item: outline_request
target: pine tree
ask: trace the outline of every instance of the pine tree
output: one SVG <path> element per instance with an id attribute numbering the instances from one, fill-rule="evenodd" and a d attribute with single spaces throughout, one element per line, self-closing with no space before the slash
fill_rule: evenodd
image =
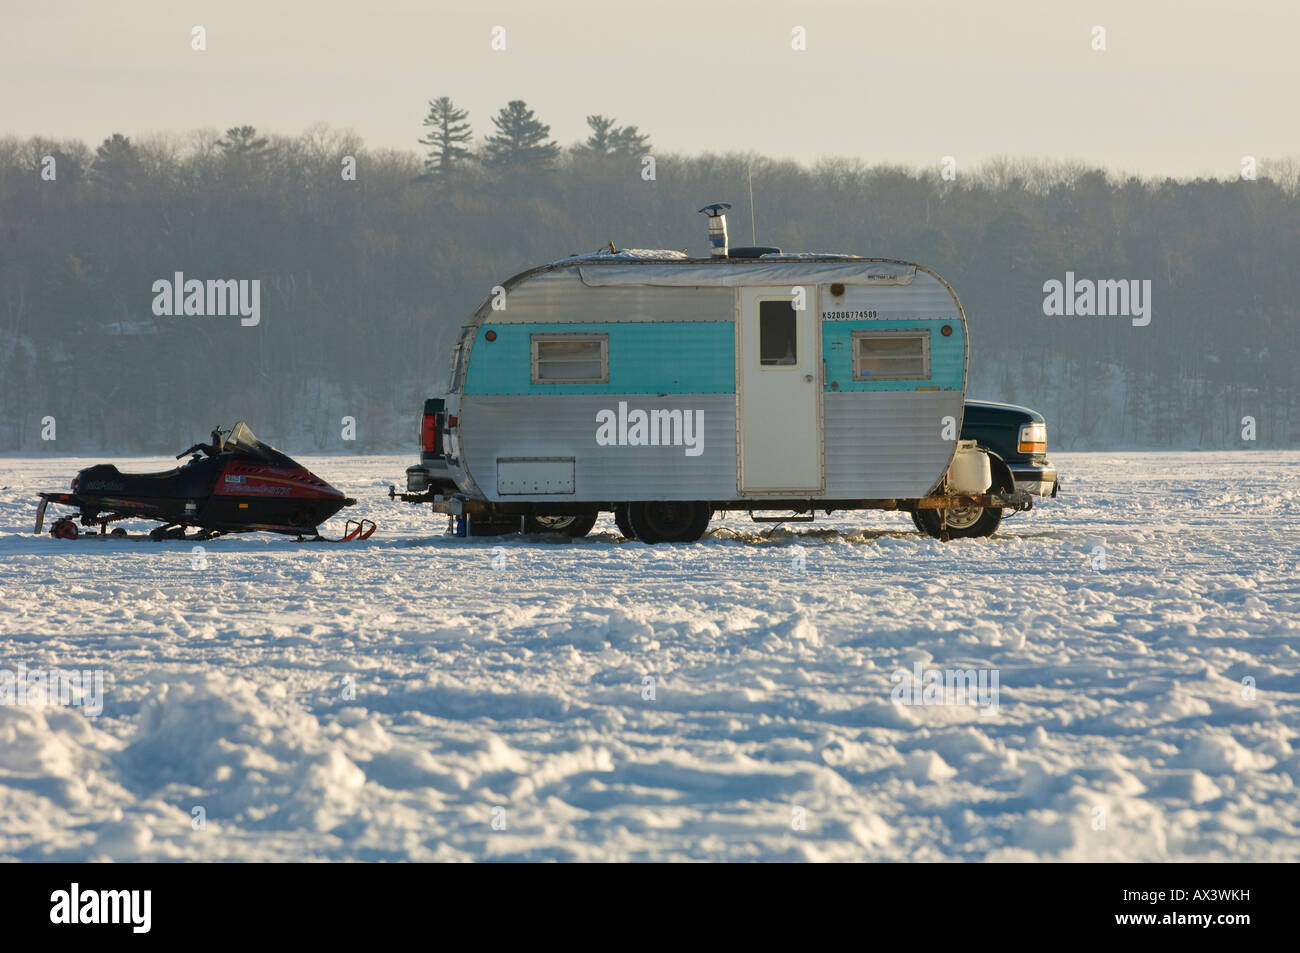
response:
<path id="1" fill-rule="evenodd" d="M 584 143 L 584 147 L 600 155 L 607 155 L 610 150 L 611 132 L 614 128 L 615 119 L 597 114 L 585 117 L 592 132 Z"/>
<path id="2" fill-rule="evenodd" d="M 136 149 L 131 143 L 129 137 L 115 133 L 97 148 L 91 170 L 91 178 L 98 184 L 114 189 L 128 189 L 133 186 L 141 171 L 140 159 Z"/>
<path id="3" fill-rule="evenodd" d="M 540 122 L 522 100 L 513 100 L 492 119 L 498 133 L 485 139 L 486 162 L 496 167 L 533 168 L 546 167 L 552 163 L 559 151 L 558 144 L 548 140 L 551 127 Z"/>
<path id="4" fill-rule="evenodd" d="M 617 128 L 611 136 L 611 153 L 632 156 L 644 155 L 649 149 L 649 135 L 640 134 L 636 125 Z"/>
<path id="5" fill-rule="evenodd" d="M 472 152 L 463 145 L 471 140 L 472 134 L 467 111 L 456 107 L 450 98 L 445 96 L 429 103 L 430 111 L 423 124 L 433 130 L 418 142 L 432 147 L 425 161 L 426 170 L 431 173 L 449 173 L 459 163 L 472 157 Z"/>
<path id="6" fill-rule="evenodd" d="M 649 135 L 640 134 L 637 126 L 620 127 L 615 125 L 615 119 L 597 114 L 587 116 L 587 122 L 592 131 L 580 148 L 601 156 L 623 155 L 628 156 L 643 155 L 649 148 Z"/>
<path id="7" fill-rule="evenodd" d="M 264 154 L 268 145 L 268 141 L 265 137 L 257 138 L 255 127 L 248 125 L 230 128 L 226 132 L 226 139 L 218 140 L 216 144 L 227 156 L 241 156 L 256 157 Z"/>

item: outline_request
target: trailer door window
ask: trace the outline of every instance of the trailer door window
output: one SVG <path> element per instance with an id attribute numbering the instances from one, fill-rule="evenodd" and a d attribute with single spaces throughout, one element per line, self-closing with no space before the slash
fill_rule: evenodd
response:
<path id="1" fill-rule="evenodd" d="M 798 363 L 796 314 L 792 300 L 759 301 L 759 346 L 761 366 L 793 365 Z"/>
<path id="2" fill-rule="evenodd" d="M 886 380 L 928 380 L 930 376 L 929 343 L 929 332 L 921 329 L 913 330 L 866 330 L 853 332 L 854 363 L 853 381 Z"/>
<path id="3" fill-rule="evenodd" d="M 533 334 L 531 338 L 532 362 L 532 383 L 537 384 L 604 383 L 608 382 L 608 334 Z"/>

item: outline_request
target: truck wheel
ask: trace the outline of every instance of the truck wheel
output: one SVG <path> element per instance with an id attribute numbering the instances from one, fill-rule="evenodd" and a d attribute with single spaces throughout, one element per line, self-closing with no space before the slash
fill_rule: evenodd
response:
<path id="1" fill-rule="evenodd" d="M 551 533 L 560 533 L 573 538 L 581 538 L 586 536 L 594 526 L 598 515 L 594 512 L 589 514 L 574 514 L 543 516 L 526 516 L 524 532 L 528 534 Z"/>
<path id="2" fill-rule="evenodd" d="M 631 540 L 637 539 L 628 519 L 628 504 L 618 504 L 614 510 L 614 518 L 617 526 L 620 532 L 626 539 Z"/>
<path id="3" fill-rule="evenodd" d="M 636 539 L 651 544 L 665 542 L 690 542 L 698 540 L 706 531 L 712 516 L 712 509 L 708 503 L 689 501 L 653 501 L 628 504 L 628 520 Z"/>

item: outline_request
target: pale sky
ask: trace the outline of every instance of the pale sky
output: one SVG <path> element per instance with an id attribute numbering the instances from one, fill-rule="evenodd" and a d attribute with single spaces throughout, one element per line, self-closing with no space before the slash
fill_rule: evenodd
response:
<path id="1" fill-rule="evenodd" d="M 766 0 L 560 0 L 488 3 L 405 0 L 61 0 L 49 3 L 0 0 L 0 135 L 76 137 L 93 146 L 115 131 L 132 136 L 251 124 L 264 133 L 296 134 L 319 121 L 360 134 L 368 146 L 417 150 L 428 100 L 445 94 L 469 111 L 477 136 L 491 132 L 490 116 L 510 99 L 523 98 L 564 145 L 586 136 L 585 115 L 602 112 L 651 134 L 656 152 L 752 152 L 809 162 L 826 155 L 929 166 L 952 154 L 960 167 L 999 155 L 1076 159 L 1141 174 L 1237 176 L 1244 154 L 1264 159 L 1300 155 L 1300 3 L 1295 0 L 984 0 L 770 2 Z M 191 28 L 206 28 L 207 51 L 191 50 Z M 490 49 L 495 26 L 505 27 L 506 51 Z M 806 51 L 790 48 L 795 26 L 806 30 Z M 1093 27 L 1104 27 L 1106 51 L 1093 51 Z"/>

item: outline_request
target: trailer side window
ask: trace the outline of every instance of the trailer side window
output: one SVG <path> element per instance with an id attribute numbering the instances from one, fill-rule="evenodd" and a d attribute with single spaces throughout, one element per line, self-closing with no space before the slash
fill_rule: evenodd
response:
<path id="1" fill-rule="evenodd" d="M 533 334 L 531 338 L 531 380 L 536 384 L 608 383 L 608 334 Z"/>
<path id="2" fill-rule="evenodd" d="M 457 390 L 460 386 L 460 372 L 462 368 L 462 359 L 464 344 L 459 340 L 454 347 L 449 373 L 447 390 L 452 391 Z"/>
<path id="3" fill-rule="evenodd" d="M 771 300 L 759 302 L 759 339 L 760 365 L 793 365 L 798 363 L 796 313 L 791 300 Z"/>
<path id="4" fill-rule="evenodd" d="M 858 381 L 883 380 L 928 380 L 930 376 L 929 331 L 919 330 L 866 330 L 853 332 L 853 380 Z"/>

